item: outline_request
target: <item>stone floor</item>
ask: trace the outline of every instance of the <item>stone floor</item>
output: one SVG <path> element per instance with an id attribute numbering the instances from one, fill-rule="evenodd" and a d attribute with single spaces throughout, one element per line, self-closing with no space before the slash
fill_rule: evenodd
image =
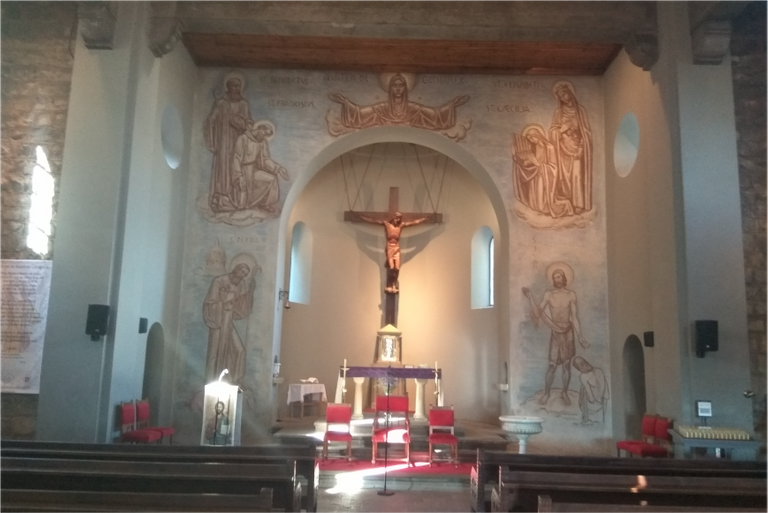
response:
<path id="1" fill-rule="evenodd" d="M 321 470 L 318 501 L 318 512 L 465 512 L 470 510 L 469 476 L 435 475 L 412 477 L 387 477 L 386 490 L 392 495 L 383 495 L 385 483 L 382 476 L 367 476 L 363 478 L 353 472 L 333 472 Z M 477 447 L 517 450 L 517 444 L 508 440 L 500 426 L 457 420 L 456 430 L 460 437 L 460 460 L 465 461 L 475 461 Z M 315 426 L 316 421 L 323 421 L 318 417 L 307 417 L 300 419 L 290 417 L 281 420 L 274 428 L 274 436 L 291 438 L 314 437 L 319 445 L 322 438 L 321 426 Z M 361 433 L 353 437 L 353 459 L 366 459 L 370 457 L 369 434 Z M 412 461 L 426 460 L 426 450 L 417 443 L 412 453 Z M 424 430 L 425 426 L 416 426 L 415 433 Z"/>
<path id="2" fill-rule="evenodd" d="M 329 494 L 327 489 L 321 489 L 318 498 L 318 512 L 344 512 L 348 511 L 361 512 L 465 512 L 470 510 L 469 482 L 467 482 L 463 490 L 419 489 L 397 486 L 388 486 L 388 490 L 394 493 L 388 496 L 382 496 L 383 487 L 378 489 L 363 489 Z"/>
<path id="3" fill-rule="evenodd" d="M 318 512 L 340 512 L 344 511 L 367 512 L 448 512 L 469 511 L 469 475 L 435 475 L 412 477 L 387 477 L 386 484 L 382 476 L 371 476 L 361 477 L 357 472 L 330 472 L 321 470 L 318 503 Z"/>

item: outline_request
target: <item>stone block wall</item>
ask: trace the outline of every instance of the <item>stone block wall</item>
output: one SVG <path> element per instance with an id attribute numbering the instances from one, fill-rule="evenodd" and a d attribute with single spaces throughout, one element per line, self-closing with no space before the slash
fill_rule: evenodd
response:
<path id="1" fill-rule="evenodd" d="M 734 22 L 731 44 L 733 87 L 734 91 L 742 212 L 742 222 L 748 319 L 748 334 L 750 347 L 752 388 L 755 393 L 753 405 L 756 432 L 764 441 L 766 436 L 766 190 L 766 2 L 753 2 Z"/>
<path id="2" fill-rule="evenodd" d="M 0 160 L 2 181 L 0 185 L 1 219 L 0 243 L 2 259 L 51 259 L 53 254 L 39 255 L 26 247 L 27 228 L 32 187 L 32 173 L 36 160 L 36 146 L 41 145 L 46 152 L 58 192 L 72 72 L 74 44 L 77 33 L 77 4 L 73 2 L 1 2 L 0 52 L 1 68 Z M 5 439 L 34 439 L 38 397 L 34 394 L 1 394 L 2 423 L 1 436 Z M 54 197 L 54 230 L 57 197 L 57 193 Z"/>

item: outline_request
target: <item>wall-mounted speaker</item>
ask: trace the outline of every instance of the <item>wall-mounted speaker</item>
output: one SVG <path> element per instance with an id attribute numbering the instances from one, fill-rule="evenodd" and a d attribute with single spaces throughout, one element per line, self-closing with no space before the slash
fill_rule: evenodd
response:
<path id="1" fill-rule="evenodd" d="M 85 333 L 90 336 L 92 341 L 98 341 L 101 336 L 106 334 L 108 324 L 110 308 L 108 305 L 90 304 L 88 308 L 86 327 Z"/>
<path id="2" fill-rule="evenodd" d="M 648 331 L 643 333 L 643 339 L 645 348 L 646 347 L 654 347 L 654 332 L 652 331 Z"/>
<path id="3" fill-rule="evenodd" d="M 148 330 L 148 319 L 146 318 L 140 318 L 139 325 L 139 333 L 142 334 L 147 332 Z"/>
<path id="4" fill-rule="evenodd" d="M 718 321 L 710 320 L 698 320 L 694 322 L 694 342 L 697 357 L 704 357 L 707 351 L 718 351 Z"/>

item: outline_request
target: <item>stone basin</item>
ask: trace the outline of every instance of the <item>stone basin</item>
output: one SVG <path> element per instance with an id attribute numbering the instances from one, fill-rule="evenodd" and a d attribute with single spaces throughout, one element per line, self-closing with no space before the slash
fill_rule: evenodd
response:
<path id="1" fill-rule="evenodd" d="M 525 416 L 508 415 L 498 417 L 502 423 L 502 429 L 517 436 L 519 443 L 519 454 L 526 454 L 527 439 L 531 436 L 542 432 L 544 419 L 539 417 Z"/>

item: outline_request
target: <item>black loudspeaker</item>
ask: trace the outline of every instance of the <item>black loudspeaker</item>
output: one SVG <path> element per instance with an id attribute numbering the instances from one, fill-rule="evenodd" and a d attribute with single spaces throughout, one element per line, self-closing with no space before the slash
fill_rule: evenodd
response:
<path id="1" fill-rule="evenodd" d="M 88 307 L 88 311 L 85 334 L 90 335 L 92 341 L 98 341 L 101 336 L 106 334 L 108 323 L 110 308 L 108 305 L 91 304 Z"/>
<path id="2" fill-rule="evenodd" d="M 654 347 L 654 332 L 650 331 L 648 331 L 643 333 L 644 346 L 647 347 Z"/>
<path id="3" fill-rule="evenodd" d="M 694 322 L 694 337 L 696 353 L 697 357 L 704 357 L 707 351 L 718 351 L 718 322 L 711 320 L 698 320 Z"/>
<path id="4" fill-rule="evenodd" d="M 142 334 L 147 332 L 148 328 L 148 319 L 146 318 L 140 318 L 139 327 L 139 333 Z"/>

